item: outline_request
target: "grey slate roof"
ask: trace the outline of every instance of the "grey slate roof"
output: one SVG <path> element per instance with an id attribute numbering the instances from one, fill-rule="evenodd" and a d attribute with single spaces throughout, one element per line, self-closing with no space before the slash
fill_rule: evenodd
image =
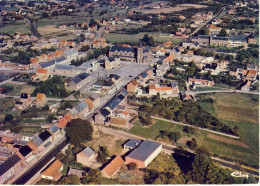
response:
<path id="1" fill-rule="evenodd" d="M 85 79 L 89 76 L 91 75 L 87 73 L 82 73 L 80 74 L 79 74 L 76 76 L 72 78 L 72 81 L 77 84 L 78 83 Z"/>
<path id="2" fill-rule="evenodd" d="M 49 66 L 55 65 L 55 60 L 52 60 L 41 64 L 41 67 L 44 68 L 51 67 Z"/>
<path id="3" fill-rule="evenodd" d="M 92 156 L 94 153 L 94 152 L 88 145 L 83 151 L 84 154 L 88 157 Z"/>
<path id="4" fill-rule="evenodd" d="M 72 70 L 73 66 L 60 64 L 57 64 L 55 67 L 55 69 L 60 70 Z"/>
<path id="5" fill-rule="evenodd" d="M 55 125 L 53 125 L 48 129 L 53 133 L 54 133 L 60 129 Z"/>
<path id="6" fill-rule="evenodd" d="M 101 86 L 110 86 L 114 85 L 114 81 L 111 80 L 113 79 L 109 79 Z"/>
<path id="7" fill-rule="evenodd" d="M 89 106 L 88 105 L 85 101 L 81 102 L 75 109 L 76 109 L 78 113 L 82 111 Z"/>
<path id="8" fill-rule="evenodd" d="M 108 107 L 112 110 L 113 110 L 119 105 L 122 100 L 120 98 L 116 97 L 108 103 L 107 106 Z"/>
<path id="9" fill-rule="evenodd" d="M 143 72 L 141 75 L 141 77 L 145 79 L 147 76 L 148 78 L 148 73 L 147 72 Z"/>
<path id="10" fill-rule="evenodd" d="M 66 60 L 67 59 L 63 56 L 61 57 L 60 57 L 55 60 L 57 63 L 61 63 L 61 62 Z"/>
<path id="11" fill-rule="evenodd" d="M 149 141 L 151 140 L 147 140 L 145 141 L 139 146 L 131 152 L 128 156 L 128 157 L 132 157 L 131 158 L 139 160 L 144 161 L 156 150 L 157 150 L 160 145 L 161 147 L 161 144 L 157 142 Z"/>
<path id="12" fill-rule="evenodd" d="M 38 136 L 34 136 L 32 140 L 34 144 L 38 147 L 43 143 L 43 140 Z"/>
<path id="13" fill-rule="evenodd" d="M 131 139 L 125 143 L 124 146 L 132 148 L 134 148 L 141 144 L 143 142 L 140 140 L 135 139 Z"/>
<path id="14" fill-rule="evenodd" d="M 15 154 L 16 155 L 14 155 L 4 162 L 5 163 L 0 164 L 0 176 L 1 176 L 5 173 L 10 169 L 21 160 L 19 156 Z"/>
<path id="15" fill-rule="evenodd" d="M 248 36 L 242 35 L 230 35 L 229 38 L 229 40 L 236 41 L 245 41 L 243 42 L 247 41 Z"/>
<path id="16" fill-rule="evenodd" d="M 125 52 L 125 51 L 128 52 L 134 52 L 134 48 L 126 47 L 112 46 L 110 50 L 110 52 L 120 51 Z"/>

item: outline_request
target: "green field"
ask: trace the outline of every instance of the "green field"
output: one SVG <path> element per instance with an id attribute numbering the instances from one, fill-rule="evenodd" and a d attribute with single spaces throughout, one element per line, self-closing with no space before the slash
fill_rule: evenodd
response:
<path id="1" fill-rule="evenodd" d="M 238 134 L 247 142 L 251 145 L 258 151 L 259 149 L 259 116 L 258 109 L 259 105 L 258 102 L 257 95 L 240 94 L 228 93 L 218 93 L 216 94 L 211 94 L 211 96 L 216 101 L 212 104 L 208 103 L 200 103 L 202 107 L 222 121 L 222 122 L 233 129 L 236 125 L 238 128 Z"/>
<path id="2" fill-rule="evenodd" d="M 155 140 L 158 136 L 160 130 L 165 130 L 173 132 L 173 131 L 181 133 L 181 140 L 177 141 L 177 145 L 181 145 L 182 146 L 187 147 L 186 143 L 182 141 L 188 138 L 196 138 L 198 146 L 204 146 L 208 148 L 213 155 L 217 155 L 221 157 L 226 157 L 241 161 L 241 162 L 245 162 L 252 165 L 258 165 L 258 158 L 254 152 L 249 148 L 242 147 L 237 145 L 225 142 L 225 140 L 222 141 L 213 139 L 208 137 L 208 135 L 213 133 L 211 133 L 197 129 L 195 130 L 195 134 L 188 134 L 182 131 L 184 126 L 182 126 L 164 121 L 158 120 L 153 125 L 149 127 L 145 127 L 141 126 L 140 122 L 138 120 L 133 124 L 135 125 L 130 131 L 130 133 L 147 138 Z M 205 104 L 202 106 L 210 112 L 214 110 L 213 106 L 208 105 Z M 236 141 L 240 141 L 232 138 L 225 137 L 223 138 L 232 139 Z M 248 129 L 244 129 L 251 131 L 255 129 Z M 219 135 L 213 134 L 219 136 Z"/>
<path id="3" fill-rule="evenodd" d="M 156 42 L 160 42 L 160 43 L 164 42 L 171 41 L 175 44 L 176 44 L 182 40 L 180 39 L 175 39 L 168 37 L 162 37 L 158 36 L 162 33 L 150 33 L 142 32 L 144 33 L 134 34 L 135 35 L 127 34 L 120 34 L 114 33 L 104 34 L 103 36 L 106 40 L 107 41 L 113 43 L 130 43 L 130 42 L 134 43 L 138 43 L 139 39 L 142 39 L 145 34 L 149 34 L 148 35 L 153 37 Z"/>
<path id="4" fill-rule="evenodd" d="M 4 33 L 12 34 L 17 33 L 27 33 L 27 34 L 31 33 L 30 28 L 30 24 L 27 23 L 29 22 L 24 23 L 24 21 L 18 21 L 16 22 L 15 22 L 6 26 L 5 26 L 1 28 L 3 30 L 0 30 Z"/>

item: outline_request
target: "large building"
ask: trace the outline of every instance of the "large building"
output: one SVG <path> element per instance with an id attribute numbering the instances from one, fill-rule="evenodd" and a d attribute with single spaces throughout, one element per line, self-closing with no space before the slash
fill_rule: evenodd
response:
<path id="1" fill-rule="evenodd" d="M 146 168 L 151 161 L 162 151 L 162 144 L 153 141 L 147 140 L 143 142 L 127 156 L 125 158 L 125 164 L 134 163 L 136 164 L 138 168 Z"/>
<path id="2" fill-rule="evenodd" d="M 140 42 L 138 47 L 136 48 L 130 47 L 126 47 L 112 46 L 109 52 L 109 56 L 111 57 L 120 58 L 120 60 L 125 61 L 129 61 L 139 63 L 143 63 L 151 61 L 153 57 L 151 51 L 147 48 L 142 47 L 141 42 Z"/>

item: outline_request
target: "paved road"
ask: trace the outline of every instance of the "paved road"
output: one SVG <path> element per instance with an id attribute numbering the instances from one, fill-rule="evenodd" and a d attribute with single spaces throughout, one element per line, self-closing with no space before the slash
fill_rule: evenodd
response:
<path id="1" fill-rule="evenodd" d="M 37 28 L 34 22 L 31 18 L 27 17 L 24 17 L 28 19 L 31 25 L 31 30 L 32 34 L 36 36 L 36 37 L 40 37 L 42 36 L 38 33 Z"/>
<path id="2" fill-rule="evenodd" d="M 13 184 L 18 185 L 22 185 L 29 181 L 32 176 L 33 176 L 38 172 L 57 154 L 67 145 L 66 139 L 64 139 L 59 145 L 54 148 L 47 154 L 41 159 L 31 168 L 26 172 L 19 178 L 15 181 L 14 180 Z"/>

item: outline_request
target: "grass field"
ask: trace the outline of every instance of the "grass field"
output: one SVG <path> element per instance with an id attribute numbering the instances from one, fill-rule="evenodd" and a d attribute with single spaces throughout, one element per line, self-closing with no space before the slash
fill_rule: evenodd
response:
<path id="1" fill-rule="evenodd" d="M 0 30 L 4 33 L 14 34 L 15 33 L 31 33 L 30 30 L 30 25 L 26 25 L 28 24 L 23 22 L 19 21 L 21 22 L 16 22 L 16 23 L 5 26 Z"/>
<path id="2" fill-rule="evenodd" d="M 234 128 L 236 125 L 238 128 L 238 134 L 258 151 L 259 149 L 259 118 L 258 107 L 259 109 L 258 101 L 254 100 L 259 96 L 255 95 L 241 94 L 227 93 L 218 93 L 210 95 L 216 100 L 213 104 L 207 103 L 200 103 L 202 107 L 203 107 L 210 113 L 218 118 L 229 127 Z"/>
<path id="3" fill-rule="evenodd" d="M 149 127 L 142 127 L 138 120 L 133 124 L 137 124 L 130 130 L 130 133 L 147 138 L 155 140 L 159 134 L 159 130 L 163 130 L 179 132 L 181 134 L 181 138 L 177 141 L 177 145 L 181 145 L 182 146 L 187 147 L 186 143 L 187 139 L 196 138 L 198 146 L 204 146 L 208 148 L 213 155 L 215 154 L 221 157 L 226 157 L 238 160 L 243 162 L 244 161 L 249 164 L 258 164 L 258 158 L 252 150 L 248 148 L 241 146 L 242 142 L 238 140 L 232 138 L 224 137 L 229 140 L 223 140 L 223 136 L 218 135 L 214 134 L 215 140 L 210 136 L 212 133 L 195 129 L 195 134 L 188 134 L 182 131 L 183 130 L 183 126 L 178 125 L 171 123 L 159 120 L 153 125 Z M 211 110 L 214 110 L 213 105 L 211 108 L 207 105 Z"/>
<path id="4" fill-rule="evenodd" d="M 106 40 L 107 41 L 113 43 L 121 43 L 130 42 L 138 44 L 140 38 L 141 40 L 145 34 L 149 34 L 149 36 L 153 36 L 153 37 L 156 42 L 160 42 L 160 43 L 164 42 L 171 41 L 175 44 L 176 44 L 182 40 L 180 38 L 176 39 L 168 37 L 162 37 L 158 36 L 162 33 L 149 33 L 143 32 L 145 33 L 133 34 L 135 35 L 125 34 L 118 34 L 114 33 L 104 34 L 103 36 Z"/>

